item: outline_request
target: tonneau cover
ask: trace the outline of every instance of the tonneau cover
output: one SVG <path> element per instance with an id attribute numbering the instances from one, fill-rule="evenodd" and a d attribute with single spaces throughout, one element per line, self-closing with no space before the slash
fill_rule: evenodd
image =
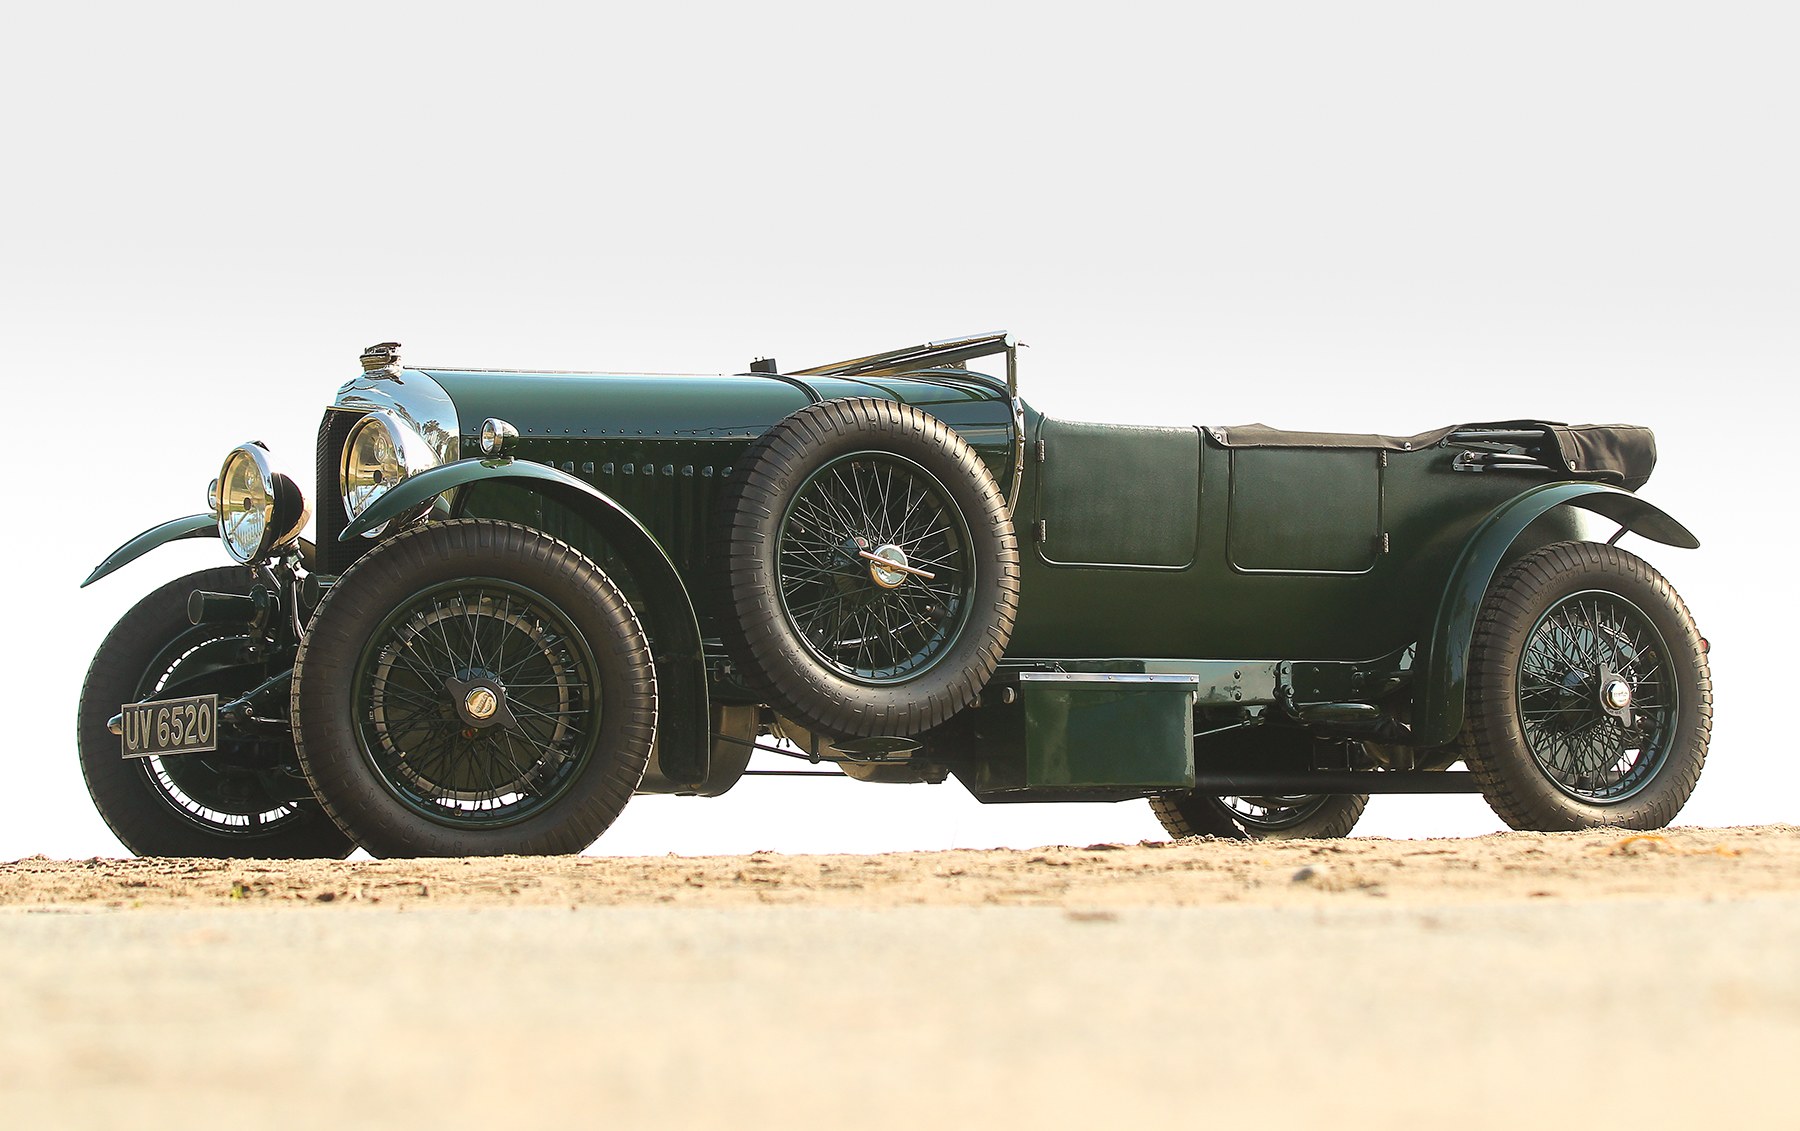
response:
<path id="1" fill-rule="evenodd" d="M 1629 425 L 1550 425 L 1549 429 L 1555 438 L 1563 467 L 1573 476 L 1609 479 L 1616 474 L 1619 484 L 1634 492 L 1647 481 L 1656 463 L 1657 454 L 1653 431 L 1648 427 Z"/>
<path id="2" fill-rule="evenodd" d="M 1513 448 L 1538 457 L 1545 469 L 1568 477 L 1609 482 L 1634 491 L 1648 481 L 1658 457 L 1651 428 L 1622 424 L 1597 425 L 1528 420 L 1454 425 L 1409 436 L 1282 431 L 1262 424 L 1205 428 L 1209 437 L 1225 448 L 1308 448 L 1413 451 L 1441 445 L 1479 449 Z"/>
<path id="3" fill-rule="evenodd" d="M 1258 423 L 1228 427 L 1208 427 L 1205 432 L 1221 446 L 1232 448 L 1294 447 L 1299 448 L 1332 448 L 1407 451 L 1433 446 L 1464 425 L 1450 426 L 1407 437 L 1380 435 L 1285 431 Z"/>

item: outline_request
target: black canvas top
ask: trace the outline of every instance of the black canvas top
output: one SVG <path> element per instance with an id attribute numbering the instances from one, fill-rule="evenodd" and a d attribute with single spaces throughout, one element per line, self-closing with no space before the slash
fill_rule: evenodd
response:
<path id="1" fill-rule="evenodd" d="M 1452 425 L 1409 436 L 1284 431 L 1261 424 L 1205 428 L 1208 437 L 1225 448 L 1310 448 L 1412 451 L 1440 445 L 1459 432 L 1463 441 L 1484 430 L 1537 434 L 1543 440 L 1525 445 L 1544 461 L 1547 468 L 1571 478 L 1601 480 L 1635 491 L 1648 480 L 1658 457 L 1652 429 L 1635 425 L 1574 425 L 1537 420 Z"/>
<path id="2" fill-rule="evenodd" d="M 1592 477 L 1614 481 L 1634 492 L 1647 481 L 1656 463 L 1657 454 L 1653 431 L 1647 427 L 1631 425 L 1551 425 L 1550 430 L 1557 442 L 1557 451 L 1564 469 L 1574 477 Z"/>

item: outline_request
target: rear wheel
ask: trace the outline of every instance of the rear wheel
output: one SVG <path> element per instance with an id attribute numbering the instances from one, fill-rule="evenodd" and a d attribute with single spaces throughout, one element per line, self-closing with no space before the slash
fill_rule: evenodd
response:
<path id="1" fill-rule="evenodd" d="M 1708 749 L 1712 712 L 1710 675 L 1701 639 L 1688 610 L 1671 585 L 1645 561 L 1612 545 L 1567 541 L 1545 547 L 1522 559 L 1493 585 L 1483 603 L 1472 640 L 1465 725 L 1458 745 L 1494 811 L 1514 829 L 1554 831 L 1609 826 L 1638 829 L 1663 828 L 1675 817 L 1696 786 Z"/>
<path id="2" fill-rule="evenodd" d="M 1152 810 L 1172 837 L 1204 835 L 1236 839 L 1281 840 L 1343 837 L 1349 835 L 1367 806 L 1368 795 L 1213 796 L 1189 792 L 1150 798 Z"/>
<path id="3" fill-rule="evenodd" d="M 594 841 L 616 818 L 642 779 L 655 727 L 656 683 L 646 638 L 624 597 L 600 567 L 571 547 L 525 526 L 460 519 L 435 523 L 392 537 L 362 558 L 327 592 L 296 660 L 294 707 L 301 762 L 317 794 L 340 824 L 377 857 L 576 853 Z"/>
<path id="4" fill-rule="evenodd" d="M 239 568 L 216 568 L 184 576 L 148 594 L 121 619 L 96 652 L 80 694 L 78 744 L 84 778 L 98 811 L 121 842 L 138 856 L 342 858 L 354 847 L 310 795 L 300 774 L 291 736 L 270 733 L 249 737 L 222 733 L 217 751 L 127 760 L 121 757 L 121 740 L 106 725 L 124 703 L 216 693 L 222 703 L 256 687 L 269 675 L 262 664 L 242 664 L 243 628 L 219 624 L 192 625 L 187 614 L 189 595 L 195 591 L 249 593 L 248 572 Z"/>

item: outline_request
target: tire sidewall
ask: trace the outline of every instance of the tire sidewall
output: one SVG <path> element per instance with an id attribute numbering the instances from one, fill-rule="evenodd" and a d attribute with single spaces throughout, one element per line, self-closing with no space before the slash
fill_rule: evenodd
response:
<path id="1" fill-rule="evenodd" d="M 655 733 L 655 675 L 642 629 L 620 591 L 597 565 L 566 544 L 517 524 L 465 519 L 429 524 L 390 538 L 363 556 L 332 586 L 314 616 L 296 662 L 293 705 L 301 764 L 322 803 L 365 849 L 377 857 L 571 853 L 589 846 L 611 823 L 642 779 Z M 405 603 L 441 584 L 490 577 L 536 592 L 569 620 L 597 669 L 600 732 L 578 775 L 543 809 L 510 824 L 484 828 L 457 827 L 432 820 L 401 799 L 381 776 L 358 727 L 357 674 L 374 631 Z"/>
<path id="2" fill-rule="evenodd" d="M 825 401 L 782 422 L 800 442 L 789 448 L 773 433 L 765 437 L 754 458 L 762 475 L 727 494 L 722 525 L 737 538 L 720 552 L 729 560 L 722 606 L 729 627 L 727 640 L 754 688 L 810 729 L 838 737 L 914 734 L 939 724 L 973 700 L 992 673 L 1005 646 L 1017 608 L 1017 542 L 999 489 L 977 455 L 944 423 L 911 406 L 882 400 Z M 781 603 L 780 546 L 784 523 L 799 491 L 823 466 L 865 452 L 874 457 L 910 460 L 935 479 L 966 529 L 972 581 L 956 638 L 918 675 L 888 684 L 870 684 L 830 670 L 802 640 Z M 760 623 L 747 623 L 742 604 L 756 601 L 761 596 Z"/>
<path id="3" fill-rule="evenodd" d="M 195 629 L 187 614 L 189 594 L 198 590 L 244 594 L 250 590 L 247 571 L 240 567 L 216 567 L 182 576 L 152 591 L 129 609 L 104 639 L 89 666 L 80 695 L 77 724 L 79 762 L 87 788 L 103 820 L 127 849 L 140 856 L 307 858 L 342 858 L 354 845 L 312 799 L 296 802 L 303 815 L 269 833 L 234 835 L 209 831 L 176 808 L 150 781 L 146 763 L 121 757 L 120 739 L 106 725 L 123 704 L 137 698 L 139 685 L 152 663 L 173 640 Z"/>
<path id="4" fill-rule="evenodd" d="M 1521 560 L 1490 596 L 1496 612 L 1482 616 L 1471 651 L 1468 730 L 1472 739 L 1469 760 L 1501 816 L 1516 827 L 1563 831 L 1596 827 L 1657 828 L 1669 823 L 1691 795 L 1704 763 L 1710 731 L 1710 673 L 1693 620 L 1668 582 L 1643 560 L 1611 545 L 1564 543 L 1546 547 Z M 1678 697 L 1673 737 L 1652 777 L 1634 793 L 1613 804 L 1575 799 L 1556 786 L 1540 767 L 1525 736 L 1517 704 L 1523 653 L 1533 631 L 1558 601 L 1583 592 L 1602 592 L 1628 601 L 1661 635 Z"/>

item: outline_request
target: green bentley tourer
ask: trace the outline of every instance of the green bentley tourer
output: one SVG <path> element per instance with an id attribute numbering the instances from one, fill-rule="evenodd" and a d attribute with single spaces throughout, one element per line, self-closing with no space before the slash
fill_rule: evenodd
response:
<path id="1" fill-rule="evenodd" d="M 1673 587 L 1619 538 L 1696 548 L 1688 529 L 1637 494 L 1656 462 L 1648 428 L 1525 420 L 1455 424 L 1414 436 L 1291 433 L 1266 427 L 1116 426 L 1050 418 L 1019 398 L 1015 338 L 988 333 L 797 370 L 761 358 L 739 375 L 577 374 L 406 367 L 394 342 L 371 347 L 322 415 L 311 495 L 275 453 L 248 443 L 227 452 L 202 512 L 161 523 L 119 548 L 87 578 L 91 584 L 167 541 L 217 536 L 228 561 L 157 588 L 127 613 L 97 651 L 80 698 L 80 758 L 94 802 L 123 843 L 139 854 L 217 856 L 439 855 L 578 852 L 600 837 L 636 792 L 718 796 L 765 750 L 862 782 L 960 783 L 983 802 L 1146 800 L 1173 836 L 1314 837 L 1347 835 L 1372 794 L 1478 792 L 1516 829 L 1653 828 L 1669 823 L 1697 785 L 1712 725 L 1707 645 Z"/>

